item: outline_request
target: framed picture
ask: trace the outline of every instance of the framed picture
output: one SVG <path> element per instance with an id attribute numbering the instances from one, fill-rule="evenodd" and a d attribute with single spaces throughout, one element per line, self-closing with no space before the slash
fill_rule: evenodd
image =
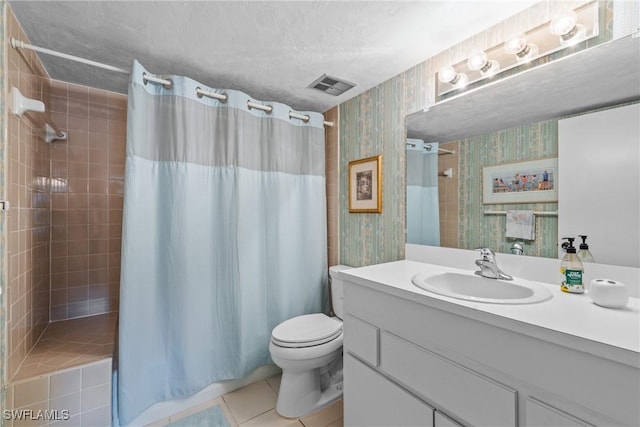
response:
<path id="1" fill-rule="evenodd" d="M 354 213 L 382 213 L 382 172 L 381 168 L 382 156 L 379 155 L 363 159 L 349 162 L 349 212 Z"/>
<path id="2" fill-rule="evenodd" d="M 558 163 L 557 158 L 547 158 L 545 159 L 510 163 L 493 166 L 483 167 L 482 175 L 483 183 L 483 204 L 531 203 L 544 202 L 558 202 Z"/>

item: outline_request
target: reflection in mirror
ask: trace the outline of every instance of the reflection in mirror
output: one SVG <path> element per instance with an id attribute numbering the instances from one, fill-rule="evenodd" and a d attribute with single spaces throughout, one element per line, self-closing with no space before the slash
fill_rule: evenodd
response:
<path id="1" fill-rule="evenodd" d="M 406 183 L 407 243 L 436 246 L 440 246 L 440 229 L 438 183 L 438 143 L 425 144 L 421 139 L 407 139 L 406 150 L 406 162 L 407 172 Z"/>
<path id="2" fill-rule="evenodd" d="M 532 256 L 557 257 L 564 254 L 558 243 L 559 222 L 572 220 L 556 216 L 558 202 L 483 204 L 483 167 L 558 157 L 558 125 L 562 118 L 636 102 L 640 99 L 640 38 L 625 37 L 554 61 L 436 104 L 429 109 L 407 116 L 407 136 L 428 144 L 438 142 L 440 148 L 447 148 L 456 152 L 456 156 L 438 155 L 438 173 L 450 167 L 455 171 L 453 179 L 437 176 L 438 186 L 440 246 L 471 249 L 481 246 L 490 246 L 498 252 L 509 253 L 517 242 L 522 242 L 524 254 Z M 550 213 L 550 215 L 534 215 L 534 239 L 511 239 L 506 236 L 507 216 L 486 213 L 518 210 Z M 413 235 L 413 230 L 422 230 L 409 212 L 411 200 L 407 189 L 407 243 L 417 242 L 421 237 Z M 415 184 L 416 173 L 410 169 L 418 163 L 410 161 L 407 152 L 407 185 Z M 606 234 L 607 221 L 595 217 L 592 222 Z M 570 155 L 558 160 L 559 169 L 571 161 Z M 434 217 L 422 215 L 422 219 L 431 222 Z M 579 234 L 590 234 L 595 230 L 581 230 Z M 602 154 L 592 153 L 595 157 L 606 161 Z M 634 183 L 633 191 L 638 192 L 638 183 Z M 590 189 L 584 188 L 584 194 L 589 194 Z M 455 160 L 455 164 L 446 164 L 451 160 Z M 582 212 L 586 219 L 590 213 Z M 625 197 L 621 191 L 617 197 Z M 638 228 L 637 224 L 627 225 Z"/>
<path id="3" fill-rule="evenodd" d="M 554 202 L 483 204 L 483 168 L 487 166 L 503 165 L 542 158 L 557 156 L 557 121 L 544 121 L 482 134 L 443 143 L 440 147 L 448 149 L 456 154 L 425 154 L 407 145 L 407 243 L 421 244 L 471 249 L 479 247 L 490 247 L 498 252 L 509 253 L 516 242 L 521 242 L 525 255 L 557 257 L 557 216 L 534 215 L 535 238 L 527 241 L 519 237 L 507 237 L 506 231 L 507 211 L 516 210 L 556 213 L 558 204 Z M 530 188 L 518 185 L 517 196 L 535 192 Z M 445 177 L 443 173 L 449 167 L 456 172 L 452 178 Z M 508 183 L 513 187 L 516 183 L 513 179 Z M 416 138 L 407 141 L 423 142 Z M 439 232 L 439 236 L 433 236 L 433 232 Z M 424 145 L 437 145 L 432 142 Z"/>
<path id="4" fill-rule="evenodd" d="M 435 143 L 425 144 L 423 140 L 417 139 L 407 139 L 407 208 L 407 243 L 437 246 L 458 247 L 458 143 L 454 142 L 442 144 Z M 426 147 L 433 147 L 429 151 Z"/>

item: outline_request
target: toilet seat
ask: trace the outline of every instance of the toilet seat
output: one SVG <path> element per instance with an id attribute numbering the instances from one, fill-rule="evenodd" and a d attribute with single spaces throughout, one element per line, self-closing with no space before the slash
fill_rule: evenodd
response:
<path id="1" fill-rule="evenodd" d="M 338 319 L 329 317 L 320 312 L 314 314 L 304 315 L 292 318 L 278 325 L 272 332 L 272 342 L 278 346 L 288 348 L 301 348 L 322 345 L 335 339 L 342 334 L 342 322 Z"/>

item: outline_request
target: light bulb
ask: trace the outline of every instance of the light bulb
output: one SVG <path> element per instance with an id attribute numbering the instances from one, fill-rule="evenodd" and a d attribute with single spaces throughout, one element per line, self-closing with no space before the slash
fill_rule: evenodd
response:
<path id="1" fill-rule="evenodd" d="M 577 43 L 586 37 L 586 27 L 581 24 L 577 24 L 577 19 L 578 17 L 575 11 L 567 11 L 554 17 L 550 24 L 549 30 L 551 34 L 559 36 L 561 45 L 569 45 Z"/>
<path id="2" fill-rule="evenodd" d="M 524 35 L 520 35 L 507 40 L 504 44 L 504 48 L 506 53 L 513 54 L 516 56 L 518 62 L 526 62 L 534 58 L 538 55 L 539 51 L 538 47 L 533 43 L 528 43 L 526 38 Z"/>
<path id="3" fill-rule="evenodd" d="M 452 66 L 444 66 L 439 69 L 438 74 L 438 79 L 443 83 L 450 83 L 456 78 L 457 74 L 455 70 Z"/>
<path id="4" fill-rule="evenodd" d="M 527 41 L 525 35 L 520 35 L 507 40 L 504 44 L 504 48 L 506 53 L 515 55 L 525 49 L 527 45 Z"/>
<path id="5" fill-rule="evenodd" d="M 481 75 L 484 77 L 490 76 L 496 74 L 500 68 L 500 63 L 496 60 L 489 60 L 487 54 L 482 51 L 472 54 L 467 61 L 467 64 L 470 70 L 476 71 L 480 71 Z"/>
<path id="6" fill-rule="evenodd" d="M 550 24 L 550 30 L 551 34 L 557 35 L 561 36 L 567 34 L 573 30 L 577 22 L 577 14 L 573 11 L 567 11 L 553 18 Z"/>
<path id="7" fill-rule="evenodd" d="M 488 56 L 484 51 L 480 51 L 473 54 L 467 59 L 467 64 L 470 70 L 476 71 L 480 70 L 487 65 L 488 61 Z"/>
<path id="8" fill-rule="evenodd" d="M 438 74 L 438 78 L 440 82 L 444 83 L 448 83 L 452 85 L 456 89 L 466 86 L 469 80 L 467 75 L 464 73 L 457 73 L 452 66 L 444 66 L 439 69 Z"/>

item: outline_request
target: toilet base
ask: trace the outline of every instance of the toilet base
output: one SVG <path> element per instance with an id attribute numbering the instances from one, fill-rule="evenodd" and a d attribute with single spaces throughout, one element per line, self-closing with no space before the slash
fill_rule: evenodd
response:
<path id="1" fill-rule="evenodd" d="M 319 369 L 307 370 L 309 371 L 297 372 L 283 371 L 276 407 L 277 414 L 287 418 L 297 418 L 302 417 L 321 409 L 329 405 L 341 397 L 343 393 L 342 371 L 337 375 L 330 376 L 327 385 L 323 386 Z"/>

